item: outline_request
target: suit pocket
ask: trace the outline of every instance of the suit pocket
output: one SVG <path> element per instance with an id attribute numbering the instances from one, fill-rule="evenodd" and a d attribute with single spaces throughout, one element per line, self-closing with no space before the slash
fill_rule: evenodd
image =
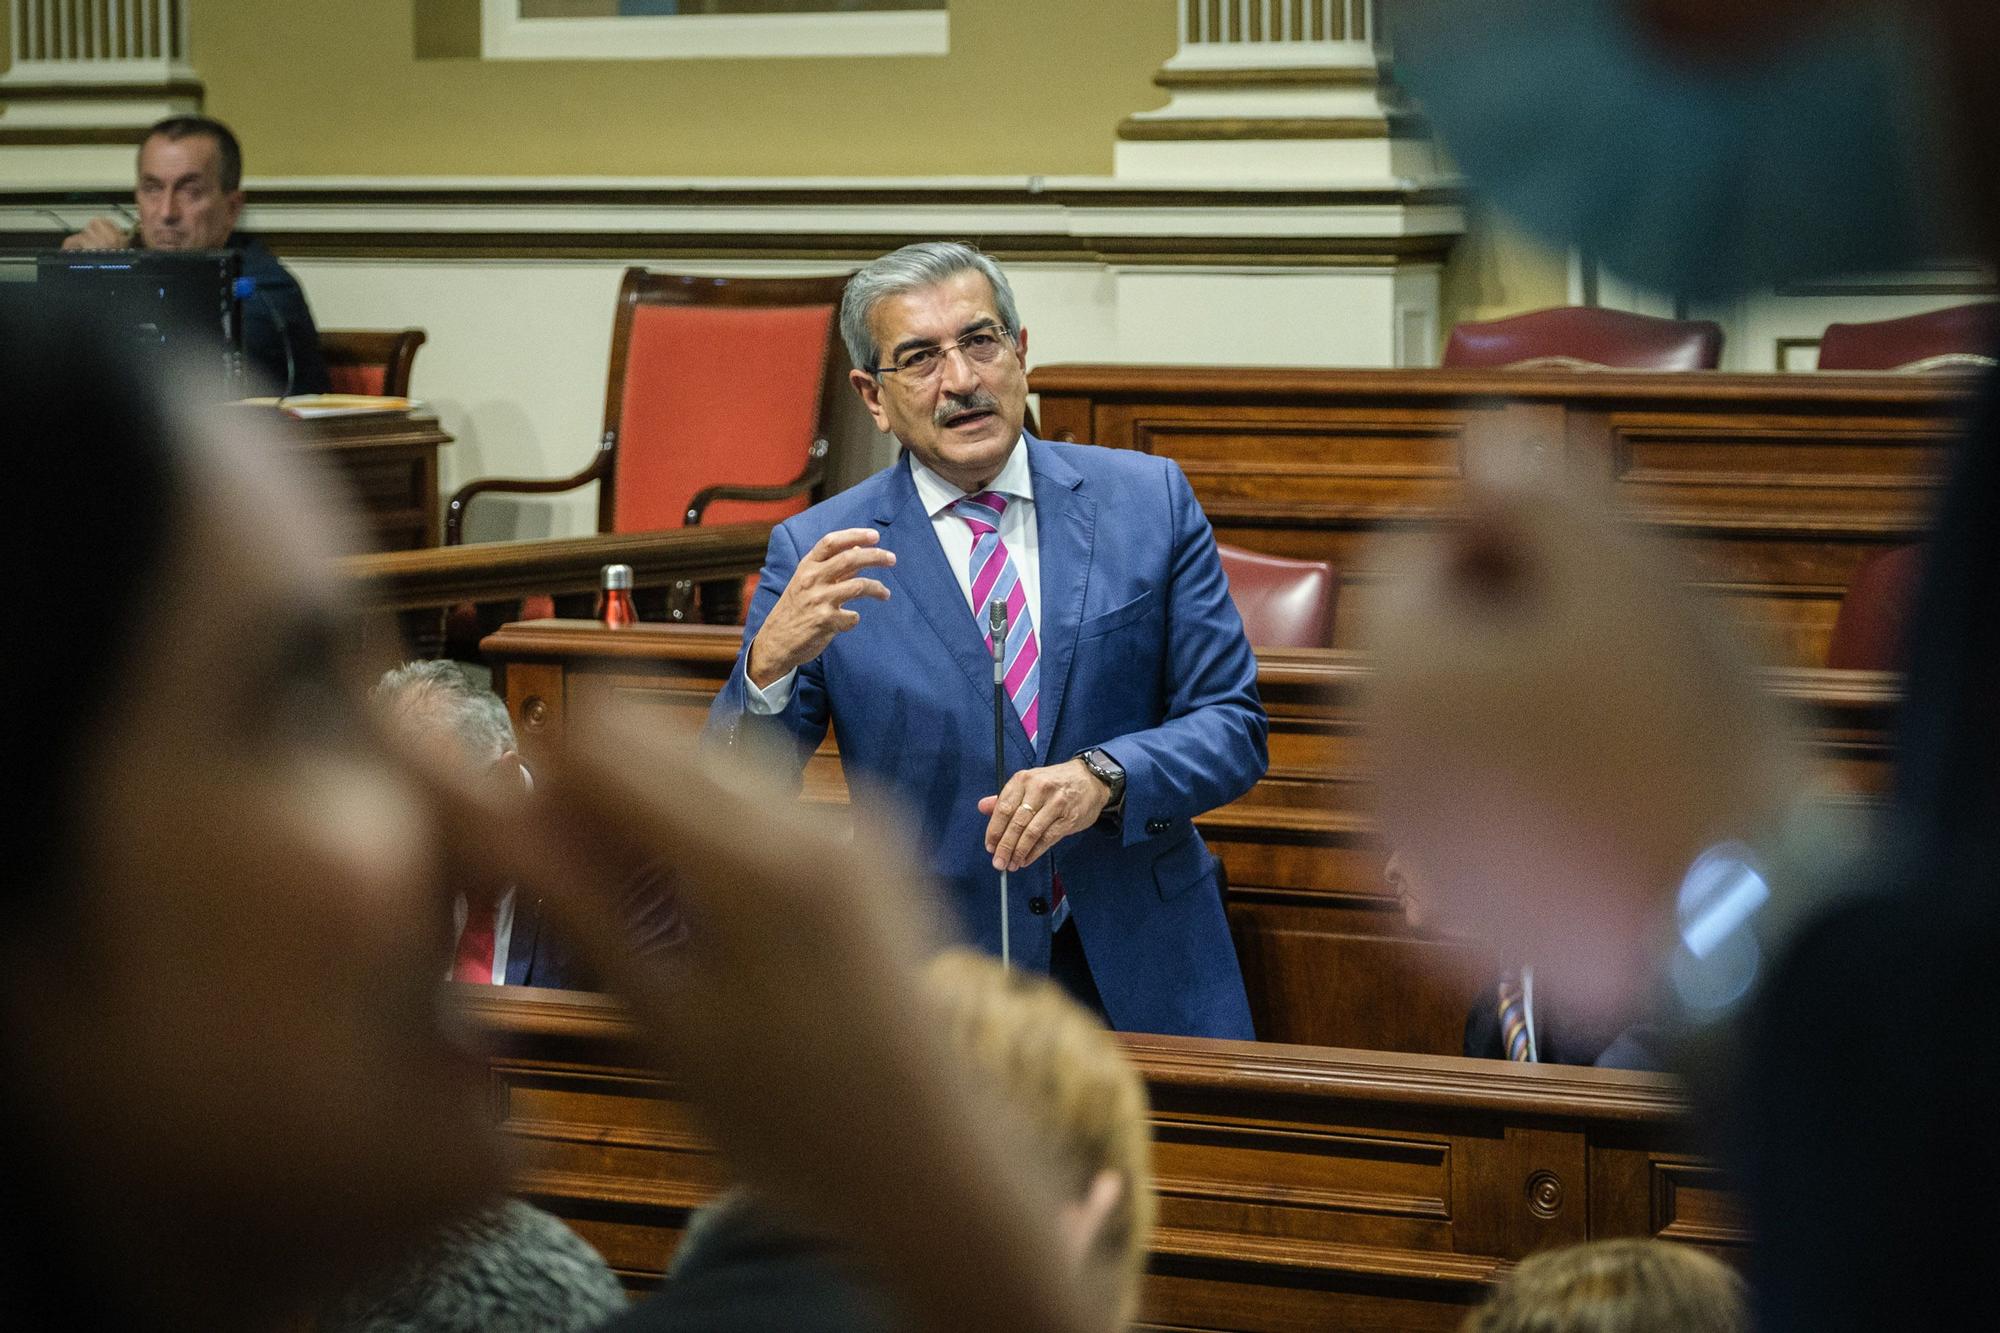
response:
<path id="1" fill-rule="evenodd" d="M 1143 619 L 1155 609 L 1158 600 L 1153 590 L 1149 589 L 1133 599 L 1108 612 L 1082 621 L 1079 626 L 1079 640 L 1087 640 L 1102 636 Z"/>
<path id="2" fill-rule="evenodd" d="M 1184 840 L 1160 853 L 1154 860 L 1154 876 L 1157 890 L 1162 900 L 1171 900 L 1209 879 L 1212 873 L 1212 859 L 1201 839 L 1191 833 Z"/>

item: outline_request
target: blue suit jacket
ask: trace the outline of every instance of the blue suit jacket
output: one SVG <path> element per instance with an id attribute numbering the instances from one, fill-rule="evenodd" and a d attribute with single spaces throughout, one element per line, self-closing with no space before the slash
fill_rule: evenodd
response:
<path id="1" fill-rule="evenodd" d="M 1028 439 L 1040 549 L 1041 736 L 1033 745 L 1009 708 L 1005 758 L 1010 771 L 1049 764 L 1101 745 L 1124 767 L 1129 782 L 1119 828 L 1085 830 L 1011 878 L 1009 912 L 1012 955 L 1024 967 L 1047 970 L 1050 945 L 1047 905 L 1052 873 L 1059 870 L 1091 972 L 1113 1026 L 1122 1030 L 1242 1038 L 1253 1036 L 1242 980 L 1217 886 L 1215 863 L 1190 820 L 1245 793 L 1265 772 L 1267 721 L 1255 688 L 1255 662 L 1227 588 L 1209 525 L 1176 463 L 1129 451 Z M 982 634 L 919 498 L 906 459 L 774 528 L 734 674 L 712 706 L 711 729 L 730 736 L 741 725 L 780 725 L 795 739 L 801 765 L 832 724 L 845 768 L 900 796 L 967 940 L 999 952 L 998 877 L 982 844 L 987 820 L 975 806 L 995 789 L 991 662 Z M 875 527 L 898 564 L 877 574 L 892 592 L 889 602 L 858 601 L 861 622 L 801 669 L 788 707 L 771 719 L 746 714 L 746 650 L 801 558 L 826 532 L 849 527 Z"/>

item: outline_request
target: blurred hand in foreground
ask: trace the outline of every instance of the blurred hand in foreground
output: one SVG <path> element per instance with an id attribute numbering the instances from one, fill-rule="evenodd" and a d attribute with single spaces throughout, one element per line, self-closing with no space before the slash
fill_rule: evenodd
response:
<path id="1" fill-rule="evenodd" d="M 657 717 L 646 715 L 572 719 L 569 749 L 537 762 L 539 800 L 527 818 L 501 822 L 444 774 L 432 775 L 456 828 L 456 853 L 536 890 L 607 984 L 626 999 L 668 1072 L 688 1086 L 742 1181 L 815 1227 L 849 1241 L 924 1329 L 1101 1329 L 1108 1325 L 1116 1293 L 1088 1289 L 1056 1226 L 1066 1188 L 1022 1128 L 978 1100 L 976 1075 L 929 1016 L 918 972 L 940 937 L 909 852 L 865 828 L 850 838 L 825 814 L 801 807 L 751 767 L 662 734 Z M 648 851 L 667 855 L 688 929 L 682 946 L 661 958 L 635 958 L 626 943 L 620 903 L 631 865 Z"/>
<path id="2" fill-rule="evenodd" d="M 1574 1003 L 1595 1016 L 1631 1010 L 1675 943 L 1675 892 L 1688 865 L 1703 848 L 1732 837 L 1755 843 L 1785 817 L 1804 776 L 1771 700 L 1760 691 L 1715 607 L 1698 604 L 1682 585 L 1678 564 L 1617 523 L 1592 497 L 1542 478 L 1490 487 L 1472 496 L 1468 519 L 1448 532 L 1414 542 L 1390 561 L 1385 593 L 1368 637 L 1377 674 L 1369 695 L 1369 727 L 1377 748 L 1382 820 L 1388 843 L 1423 867 L 1425 923 L 1487 939 L 1501 955 L 1559 969 Z"/>

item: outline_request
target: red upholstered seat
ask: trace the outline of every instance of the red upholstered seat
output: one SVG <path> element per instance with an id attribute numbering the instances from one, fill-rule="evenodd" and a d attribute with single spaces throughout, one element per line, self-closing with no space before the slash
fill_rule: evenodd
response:
<path id="1" fill-rule="evenodd" d="M 1323 648 L 1331 646 L 1339 580 L 1329 562 L 1284 558 L 1220 544 L 1218 550 L 1232 596 L 1253 647 Z"/>
<path id="2" fill-rule="evenodd" d="M 1839 610 L 1828 647 L 1827 667 L 1872 670 L 1901 670 L 1904 638 L 1919 579 L 1924 548 L 1918 544 L 1877 552 L 1862 562 L 1849 584 Z"/>
<path id="3" fill-rule="evenodd" d="M 1993 366 L 1996 334 L 2000 334 L 2000 303 L 1987 302 L 1962 305 L 1897 319 L 1858 323 L 1828 324 L 1821 338 L 1818 369 L 1830 371 L 1943 370 Z"/>
<path id="4" fill-rule="evenodd" d="M 1452 331 L 1441 362 L 1446 368 L 1605 368 L 1681 371 L 1717 368 L 1723 341 L 1721 326 L 1709 321 L 1678 321 L 1595 307 L 1558 307 L 1485 322 L 1460 323 Z"/>
<path id="5" fill-rule="evenodd" d="M 415 353 L 428 337 L 423 329 L 412 328 L 400 330 L 319 330 L 320 345 L 333 392 L 377 396 L 408 397 Z"/>

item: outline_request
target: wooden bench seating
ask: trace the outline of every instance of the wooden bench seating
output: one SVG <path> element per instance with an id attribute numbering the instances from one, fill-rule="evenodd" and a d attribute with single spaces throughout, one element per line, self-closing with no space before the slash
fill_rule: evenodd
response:
<path id="1" fill-rule="evenodd" d="M 1732 600 L 1765 641 L 1766 661 L 1821 666 L 1840 598 L 1859 563 L 1874 551 L 1916 540 L 1925 528 L 1944 457 L 1975 385 L 1964 376 L 1531 371 L 1343 370 L 1057 365 L 1032 374 L 1044 436 L 1152 452 L 1180 462 L 1222 542 L 1278 555 L 1330 560 L 1344 579 L 1336 646 L 1352 646 L 1355 614 L 1368 606 L 1376 533 L 1431 523 L 1453 512 L 1463 478 L 1506 469 L 1576 469 L 1602 483 L 1622 509 L 1682 552 L 1697 583 Z"/>
<path id="2" fill-rule="evenodd" d="M 1357 708 L 1369 669 L 1358 655 L 1338 650 L 1259 651 L 1259 688 L 1271 718 L 1270 770 L 1249 795 L 1197 821 L 1228 874 L 1228 907 L 1260 1035 L 1270 1041 L 1456 1055 L 1472 993 L 1495 969 L 1470 946 L 1413 933 L 1383 877 L 1385 853 L 1374 836 L 1365 748 Z M 645 625 L 613 632 L 591 622 L 551 620 L 505 626 L 483 644 L 527 750 L 559 736 L 567 710 L 615 694 L 690 727 L 698 726 L 734 662 L 741 631 L 727 627 Z M 1878 673 L 1782 668 L 1767 672 L 1768 687 L 1797 705 L 1813 751 L 1859 800 L 1885 788 L 1894 678 Z M 848 797 L 831 737 L 806 769 L 803 796 L 836 805 Z"/>
<path id="3" fill-rule="evenodd" d="M 1151 1092 L 1161 1210 L 1141 1313 L 1144 1328 L 1451 1330 L 1509 1265 L 1539 1248 L 1608 1235 L 1660 1236 L 1735 1256 L 1748 1239 L 1719 1171 L 1691 1152 L 1684 1100 L 1672 1079 L 1657 1075 L 1181 1038 L 1123 1037 Z M 494 1105 L 518 1148 L 520 1193 L 569 1220 L 636 1290 L 655 1284 L 691 1211 L 725 1184 L 726 1172 L 676 1088 L 645 1069 L 614 1003 L 592 995 L 462 987 L 464 1007 L 491 1043 Z"/>

